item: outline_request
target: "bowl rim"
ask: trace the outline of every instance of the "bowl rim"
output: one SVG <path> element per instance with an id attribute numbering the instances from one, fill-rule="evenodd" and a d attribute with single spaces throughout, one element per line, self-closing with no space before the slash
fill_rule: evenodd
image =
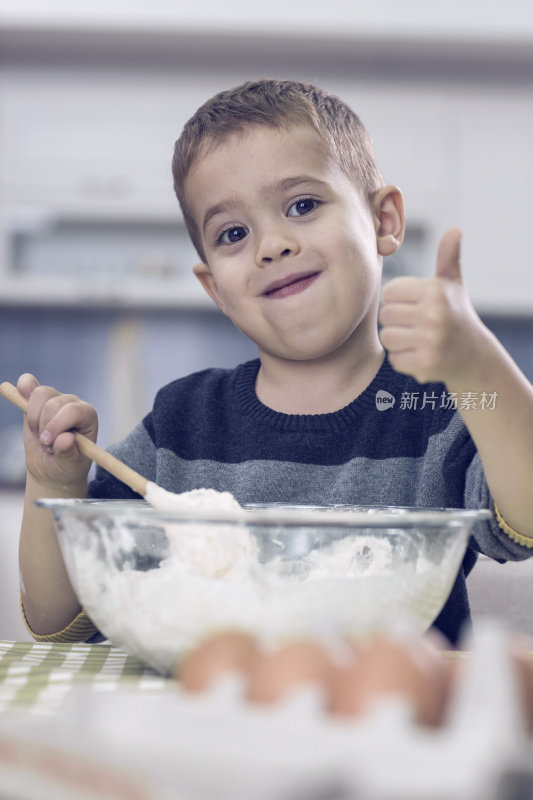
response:
<path id="1" fill-rule="evenodd" d="M 40 498 L 35 501 L 37 506 L 50 510 L 56 516 L 62 516 L 65 512 L 92 516 L 100 510 L 113 516 L 128 516 L 133 512 L 147 521 L 151 519 L 161 522 L 189 522 L 230 523 L 246 525 L 261 525 L 267 527 L 303 527 L 407 528 L 423 526 L 429 528 L 470 526 L 476 522 L 490 519 L 493 515 L 489 509 L 433 508 L 411 506 L 330 504 L 326 505 L 315 505 L 300 503 L 244 503 L 240 511 L 215 511 L 207 512 L 194 509 L 189 510 L 163 511 L 150 506 L 145 500 L 115 500 L 91 498 Z"/>

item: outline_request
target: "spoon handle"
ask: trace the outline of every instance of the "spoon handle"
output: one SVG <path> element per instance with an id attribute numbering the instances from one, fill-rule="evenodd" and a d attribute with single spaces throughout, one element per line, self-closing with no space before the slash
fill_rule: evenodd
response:
<path id="1" fill-rule="evenodd" d="M 81 453 L 90 459 L 133 490 L 144 497 L 147 489 L 147 479 L 129 467 L 107 451 L 100 447 L 78 431 L 73 431 L 76 443 Z M 26 413 L 28 408 L 28 403 L 26 399 L 13 384 L 4 381 L 0 386 L 0 394 Z"/>

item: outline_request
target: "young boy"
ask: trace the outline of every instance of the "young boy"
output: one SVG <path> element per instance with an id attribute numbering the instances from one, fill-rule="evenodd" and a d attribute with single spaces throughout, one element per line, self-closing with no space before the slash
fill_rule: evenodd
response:
<path id="1" fill-rule="evenodd" d="M 232 492 L 238 500 L 492 508 L 494 519 L 477 525 L 456 584 L 435 625 L 454 643 L 469 615 L 465 578 L 479 550 L 498 560 L 523 559 L 533 553 L 533 388 L 472 308 L 462 281 L 459 261 L 460 233 L 452 228 L 442 238 L 433 278 L 400 278 L 387 284 L 379 310 L 382 257 L 396 252 L 405 233 L 401 191 L 382 182 L 367 134 L 356 115 L 340 100 L 316 88 L 291 81 L 264 80 L 247 84 L 212 98 L 189 121 L 176 145 L 173 166 L 175 188 L 188 229 L 202 261 L 193 269 L 210 297 L 257 346 L 260 358 L 231 370 L 210 369 L 171 383 L 158 393 L 153 410 L 113 452 L 147 477 L 174 493 L 206 486 Z M 24 428 L 28 474 L 20 553 L 23 604 L 28 623 L 36 637 L 85 639 L 95 632 L 69 585 L 50 519 L 33 501 L 41 496 L 85 497 L 89 465 L 73 443 L 72 428 L 96 439 L 96 411 L 74 396 L 61 394 L 26 374 L 17 385 L 30 402 Z M 90 497 L 130 497 L 130 490 L 100 470 L 88 490 Z"/>

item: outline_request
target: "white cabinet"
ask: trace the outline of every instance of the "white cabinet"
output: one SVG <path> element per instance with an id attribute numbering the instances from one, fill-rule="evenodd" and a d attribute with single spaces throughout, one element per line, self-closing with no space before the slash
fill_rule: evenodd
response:
<path id="1" fill-rule="evenodd" d="M 531 182 L 533 174 L 533 88 L 528 86 L 465 84 L 397 84 L 341 87 L 340 92 L 360 114 L 373 137 L 378 162 L 387 182 L 397 183 L 404 192 L 407 226 L 422 231 L 422 244 L 415 256 L 422 261 L 413 271 L 426 276 L 433 273 L 439 240 L 445 229 L 451 226 L 460 226 L 464 232 L 462 257 L 465 281 L 475 307 L 483 314 L 533 314 L 533 296 L 531 238 Z"/>
<path id="2" fill-rule="evenodd" d="M 423 276 L 433 275 L 437 245 L 444 229 L 450 225 L 459 223 L 459 214 L 457 188 L 460 178 L 460 161 L 457 155 L 461 145 L 455 121 L 456 114 L 454 94 L 445 87 L 436 88 L 422 83 L 418 85 L 405 82 L 356 84 L 348 81 L 334 88 L 360 116 L 372 137 L 377 162 L 386 183 L 397 184 L 404 194 L 407 234 L 411 231 L 420 238 L 416 253 L 408 252 L 406 247 L 400 250 L 398 256 L 403 260 L 406 271 Z M 413 257 L 418 263 L 410 263 Z"/>
<path id="3" fill-rule="evenodd" d="M 171 163 L 174 142 L 196 104 L 195 91 L 182 91 L 181 81 L 122 71 L 99 71 L 96 67 L 89 71 L 19 70 L 6 73 L 0 92 L 0 234 L 2 245 L 0 264 L 0 293 L 4 300 L 31 302 L 193 305 L 209 303 L 190 269 L 197 258 L 184 227 L 172 186 Z"/>
<path id="4" fill-rule="evenodd" d="M 0 167 L 5 198 L 8 202 L 44 204 L 49 209 L 154 208 L 171 213 L 177 208 L 173 194 L 170 170 L 173 141 L 182 123 L 179 103 L 169 104 L 170 92 L 163 93 L 153 82 L 93 70 L 90 75 L 31 71 L 5 81 L 2 96 L 2 146 Z"/>
<path id="5" fill-rule="evenodd" d="M 463 97 L 459 118 L 462 133 L 460 194 L 464 232 L 464 264 L 467 269 L 466 278 L 471 295 L 479 309 L 492 312 L 529 313 L 533 312 L 533 253 L 531 247 L 532 216 L 531 193 L 533 174 L 533 92 L 530 88 L 510 91 L 503 89 L 473 93 Z"/>

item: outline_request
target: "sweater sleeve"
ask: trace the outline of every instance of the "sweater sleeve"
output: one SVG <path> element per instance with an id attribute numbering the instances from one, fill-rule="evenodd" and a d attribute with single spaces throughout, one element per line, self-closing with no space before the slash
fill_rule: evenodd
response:
<path id="1" fill-rule="evenodd" d="M 494 504 L 494 509 L 496 518 L 498 525 L 510 539 L 516 542 L 529 550 L 533 550 L 533 538 L 523 535 L 516 531 L 509 525 L 502 516 L 496 504 Z"/>
<path id="2" fill-rule="evenodd" d="M 46 642 L 67 643 L 92 642 L 103 641 L 103 637 L 87 614 L 84 610 L 80 611 L 76 617 L 66 626 L 62 630 L 49 634 L 43 635 L 35 633 L 31 628 L 28 622 L 25 612 L 23 604 L 21 599 L 20 604 L 23 620 L 26 627 L 32 638 L 38 642 Z"/>
<path id="3" fill-rule="evenodd" d="M 149 418 L 147 417 L 122 441 L 108 448 L 110 452 L 126 464 L 149 480 L 156 480 L 156 448 L 148 432 L 147 426 Z M 93 481 L 88 486 L 88 497 L 98 499 L 139 499 L 140 495 L 136 493 L 127 486 L 104 470 L 98 467 Z"/>
<path id="4" fill-rule="evenodd" d="M 496 560 L 503 561 L 518 561 L 527 559 L 533 555 L 533 540 L 524 537 L 509 526 L 502 517 L 495 505 L 485 478 L 480 456 L 477 452 L 467 472 L 465 486 L 465 508 L 490 508 L 493 512 L 493 517 L 486 521 L 475 523 L 473 530 L 473 538 L 478 550 L 482 553 Z"/>

